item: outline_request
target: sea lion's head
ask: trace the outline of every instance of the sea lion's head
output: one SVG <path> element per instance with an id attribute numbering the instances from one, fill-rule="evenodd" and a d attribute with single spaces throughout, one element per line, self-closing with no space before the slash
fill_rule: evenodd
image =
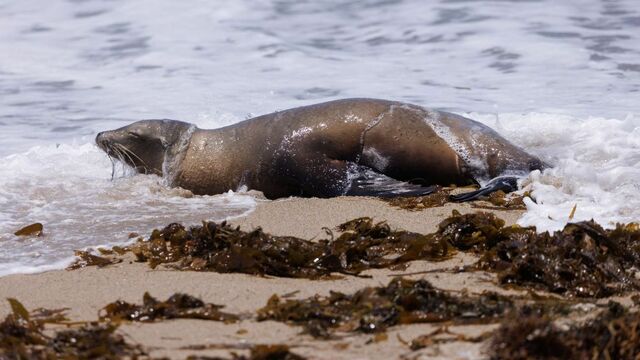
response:
<path id="1" fill-rule="evenodd" d="M 96 137 L 96 144 L 112 158 L 119 160 L 135 169 L 139 173 L 163 175 L 163 165 L 166 155 L 171 153 L 174 149 L 183 139 L 186 132 L 193 128 L 192 124 L 174 120 L 142 120 L 114 130 L 100 132 Z"/>

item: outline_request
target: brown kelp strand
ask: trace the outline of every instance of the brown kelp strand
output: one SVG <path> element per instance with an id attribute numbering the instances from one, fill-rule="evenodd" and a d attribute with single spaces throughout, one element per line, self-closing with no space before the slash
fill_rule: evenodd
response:
<path id="1" fill-rule="evenodd" d="M 537 318 L 558 319 L 573 314 L 578 314 L 588 311 L 576 306 L 579 303 L 569 300 L 563 300 L 555 297 L 539 296 L 536 295 L 532 297 L 522 296 L 512 296 L 508 297 L 513 301 L 514 306 L 496 320 L 504 323 L 507 318 L 515 322 L 519 321 L 519 317 L 528 318 Z M 417 337 L 410 341 L 399 338 L 399 340 L 409 347 L 413 351 L 436 345 L 454 342 L 466 342 L 475 343 L 484 342 L 494 337 L 495 329 L 486 331 L 474 336 L 467 335 L 451 331 L 448 323 L 426 334 Z"/>
<path id="2" fill-rule="evenodd" d="M 289 346 L 280 344 L 275 344 L 271 345 L 256 345 L 250 346 L 250 351 L 248 355 L 243 355 L 232 352 L 230 358 L 217 357 L 201 356 L 194 355 L 187 357 L 187 360 L 305 360 L 306 358 L 292 352 Z M 205 346 L 201 347 L 202 350 L 214 348 L 217 349 L 227 349 L 231 348 L 236 349 L 240 347 L 235 346 L 219 345 L 215 346 Z M 245 348 L 248 346 L 243 346 L 240 348 Z"/>
<path id="3" fill-rule="evenodd" d="M 483 333 L 477 336 L 469 336 L 462 334 L 455 333 L 449 330 L 449 326 L 442 326 L 427 334 L 418 337 L 408 342 L 401 339 L 400 340 L 407 345 L 414 351 L 436 345 L 452 342 L 469 342 L 476 343 L 485 341 L 491 337 L 493 333 L 489 331 Z"/>
<path id="4" fill-rule="evenodd" d="M 428 208 L 441 207 L 448 203 L 453 202 L 449 199 L 453 189 L 449 188 L 438 187 L 435 192 L 425 196 L 407 197 L 398 197 L 382 199 L 392 206 L 411 211 L 420 211 Z M 522 195 L 511 193 L 507 194 L 503 191 L 499 190 L 470 203 L 471 207 L 482 209 L 511 210 L 522 210 L 526 209 L 524 202 L 524 197 L 530 197 L 529 192 Z"/>
<path id="5" fill-rule="evenodd" d="M 441 187 L 437 187 L 433 193 L 424 196 L 408 197 L 398 197 L 384 198 L 380 200 L 385 201 L 392 206 L 411 211 L 417 211 L 425 209 L 444 206 L 446 203 L 450 202 L 449 197 L 451 189 Z"/>
<path id="6" fill-rule="evenodd" d="M 395 278 L 386 286 L 364 288 L 350 295 L 332 291 L 329 296 L 316 296 L 302 300 L 283 300 L 275 295 L 270 298 L 266 306 L 258 310 L 257 320 L 274 320 L 302 326 L 306 332 L 315 337 L 328 338 L 334 331 L 372 333 L 384 331 L 391 326 L 403 324 L 451 321 L 466 323 L 493 321 L 513 306 L 513 302 L 507 298 L 494 293 L 488 293 L 476 296 L 468 295 L 457 296 L 435 288 L 426 280 L 411 280 Z"/>
<path id="7" fill-rule="evenodd" d="M 112 324 L 87 324 L 79 328 L 59 330 L 52 335 L 45 334 L 45 324 L 50 323 L 57 324 L 66 321 L 64 314 L 64 309 L 54 310 L 39 309 L 29 313 L 20 302 L 14 299 L 9 299 L 13 311 L 0 324 L 0 358 L 5 359 L 119 359 L 124 357 L 132 359 L 145 358 L 145 353 L 140 346 L 127 343 L 121 335 L 115 333 L 117 326 Z"/>
<path id="8" fill-rule="evenodd" d="M 248 233 L 225 223 L 204 222 L 202 226 L 194 226 L 187 229 L 179 224 L 172 224 L 161 230 L 154 230 L 148 240 L 140 241 L 128 248 L 136 257 L 138 261 L 146 262 L 153 268 L 161 264 L 166 264 L 173 268 L 182 270 L 213 271 L 225 273 L 235 272 L 298 278 L 319 278 L 333 273 L 354 274 L 373 268 L 383 268 L 419 259 L 432 260 L 445 260 L 454 255 L 454 249 L 447 242 L 434 237 L 403 231 L 393 231 L 385 222 L 375 223 L 369 218 L 359 218 L 338 226 L 342 233 L 337 239 L 312 241 L 286 236 L 273 236 L 264 232 L 259 228 Z"/>
<path id="9" fill-rule="evenodd" d="M 14 235 L 19 236 L 38 236 L 38 237 L 43 235 L 43 225 L 40 223 L 34 223 L 20 229 L 14 233 Z"/>
<path id="10" fill-rule="evenodd" d="M 513 193 L 506 193 L 501 190 L 496 191 L 481 199 L 484 201 L 476 201 L 470 203 L 473 208 L 503 210 L 527 210 L 523 199 L 526 197 L 530 197 L 530 193 L 526 192 L 522 195 Z M 490 204 L 483 204 L 483 202 L 487 202 Z"/>
<path id="11" fill-rule="evenodd" d="M 171 296 L 165 301 L 159 301 L 146 292 L 143 297 L 143 301 L 141 305 L 132 304 L 121 300 L 116 301 L 105 306 L 100 312 L 100 320 L 119 321 L 123 320 L 130 321 L 150 322 L 163 319 L 174 319 L 181 318 L 210 320 L 228 322 L 234 322 L 238 320 L 238 316 L 220 311 L 223 306 L 209 303 L 205 303 L 201 300 L 192 296 L 185 294 L 177 293 Z"/>
<path id="12" fill-rule="evenodd" d="M 75 251 L 76 260 L 65 269 L 70 270 L 74 270 L 85 267 L 90 266 L 95 266 L 102 267 L 118 263 L 122 261 L 121 259 L 110 257 L 106 257 L 95 255 L 88 251 L 80 250 Z"/>
<path id="13" fill-rule="evenodd" d="M 517 313 L 506 318 L 499 329 L 495 333 L 488 348 L 492 359 L 605 359 L 636 359 L 640 357 L 640 313 L 627 311 L 619 304 L 611 302 L 608 311 L 607 309 L 591 320 L 560 327 L 553 322 L 549 317 L 536 314 L 527 314 Z"/>

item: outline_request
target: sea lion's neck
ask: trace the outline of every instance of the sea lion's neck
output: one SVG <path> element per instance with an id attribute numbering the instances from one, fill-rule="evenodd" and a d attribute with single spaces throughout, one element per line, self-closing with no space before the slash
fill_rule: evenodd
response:
<path id="1" fill-rule="evenodd" d="M 164 160 L 162 164 L 162 173 L 164 179 L 168 186 L 173 186 L 178 172 L 177 170 L 183 160 L 193 135 L 197 128 L 195 125 L 191 125 L 173 140 L 173 145 L 166 149 L 164 156 Z"/>
<path id="2" fill-rule="evenodd" d="M 243 170 L 248 169 L 245 165 L 254 154 L 245 144 L 247 139 L 236 130 L 227 128 L 210 130 L 196 129 L 191 136 L 188 145 L 176 167 L 173 185 L 191 189 L 195 194 L 220 193 L 230 190 L 236 190 L 243 180 Z"/>

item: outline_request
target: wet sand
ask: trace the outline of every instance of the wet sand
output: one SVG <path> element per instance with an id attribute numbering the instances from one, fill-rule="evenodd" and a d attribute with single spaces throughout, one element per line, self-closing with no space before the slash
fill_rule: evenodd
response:
<path id="1" fill-rule="evenodd" d="M 146 264 L 125 262 L 104 268 L 91 267 L 73 271 L 54 271 L 31 275 L 12 275 L 0 278 L 0 298 L 17 297 L 28 309 L 68 307 L 70 320 L 95 320 L 102 306 L 119 299 L 140 304 L 145 290 L 162 301 L 175 292 L 183 292 L 200 298 L 206 302 L 225 305 L 224 311 L 236 313 L 250 313 L 264 306 L 272 293 L 281 295 L 296 292 L 294 298 L 304 298 L 316 294 L 327 295 L 330 290 L 352 293 L 365 286 L 386 285 L 394 275 L 438 269 L 445 269 L 474 262 L 474 257 L 462 254 L 443 262 L 415 261 L 405 271 L 375 270 L 366 272 L 371 278 L 346 277 L 335 280 L 316 280 L 263 277 L 241 274 L 226 274 L 149 269 Z M 302 329 L 271 321 L 261 322 L 246 320 L 232 324 L 198 320 L 168 320 L 155 323 L 134 323 L 121 326 L 120 331 L 132 342 L 138 342 L 147 348 L 151 355 L 182 359 L 189 355 L 229 355 L 230 350 L 186 350 L 184 346 L 224 344 L 241 347 L 253 344 L 289 344 L 295 353 L 314 359 L 387 359 L 405 356 L 421 358 L 482 358 L 483 345 L 465 342 L 454 342 L 433 346 L 413 353 L 401 340 L 409 340 L 437 329 L 438 325 L 423 324 L 393 327 L 388 330 L 388 340 L 372 343 L 373 335 L 349 335 L 337 340 L 324 341 L 300 334 Z M 449 215 L 454 208 L 463 213 L 479 211 L 466 204 L 449 204 L 441 207 L 412 212 L 392 207 L 380 200 L 367 198 L 303 199 L 293 198 L 284 200 L 260 202 L 255 211 L 247 216 L 229 221 L 247 231 L 259 226 L 267 232 L 277 235 L 290 235 L 305 238 L 322 238 L 326 236 L 323 227 L 332 228 L 345 221 L 368 215 L 378 221 L 386 220 L 392 227 L 422 233 L 435 232 L 438 223 Z M 437 271 L 426 274 L 406 276 L 413 279 L 425 278 L 438 288 L 450 290 L 467 290 L 472 293 L 479 293 L 488 289 L 505 292 L 492 283 L 493 275 L 478 273 L 450 273 Z M 473 336 L 495 328 L 496 325 L 450 326 L 452 332 Z M 506 211 L 493 211 L 508 224 L 513 224 L 523 211 L 510 210 Z M 3 300 L 0 304 L 0 316 L 4 318 L 11 308 Z"/>

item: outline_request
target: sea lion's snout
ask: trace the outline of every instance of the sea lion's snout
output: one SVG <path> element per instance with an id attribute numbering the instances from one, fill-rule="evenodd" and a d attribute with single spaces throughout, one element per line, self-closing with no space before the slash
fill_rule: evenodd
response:
<path id="1" fill-rule="evenodd" d="M 109 140 L 107 132 L 101 132 L 99 133 L 98 133 L 95 139 L 95 143 L 102 149 L 105 151 L 107 151 L 109 147 L 110 140 Z"/>

